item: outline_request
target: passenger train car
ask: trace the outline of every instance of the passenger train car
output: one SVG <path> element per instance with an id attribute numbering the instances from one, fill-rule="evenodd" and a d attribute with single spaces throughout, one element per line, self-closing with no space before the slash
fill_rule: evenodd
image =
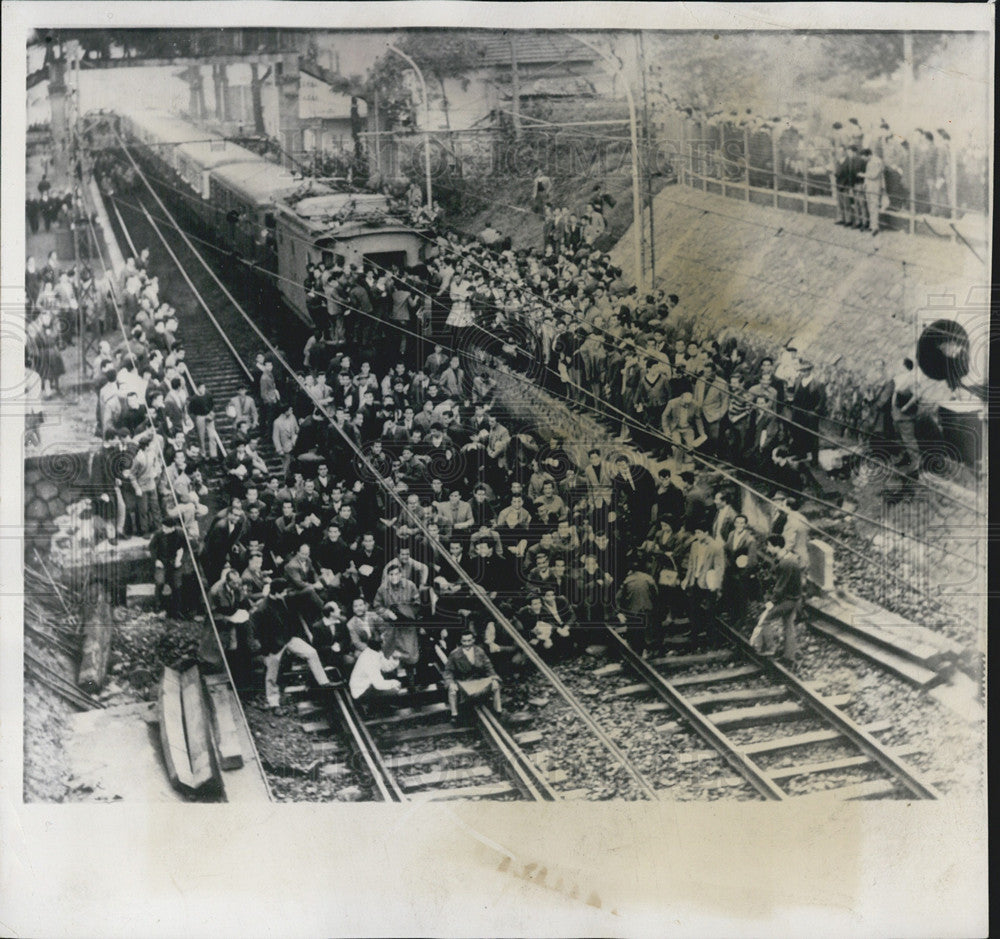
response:
<path id="1" fill-rule="evenodd" d="M 324 259 L 363 266 L 366 262 L 383 269 L 391 264 L 416 264 L 421 255 L 422 236 L 402 219 L 393 216 L 387 197 L 378 194 L 336 191 L 332 186 L 297 175 L 213 132 L 161 111 L 121 112 L 120 129 L 150 171 L 174 190 L 172 202 L 179 205 L 188 222 L 194 222 L 207 238 L 251 263 L 265 276 L 273 280 L 290 309 L 309 323 L 304 285 L 308 264 Z"/>

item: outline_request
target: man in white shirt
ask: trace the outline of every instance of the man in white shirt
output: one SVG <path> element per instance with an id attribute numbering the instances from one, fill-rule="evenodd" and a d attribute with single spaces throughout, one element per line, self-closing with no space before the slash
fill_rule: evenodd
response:
<path id="1" fill-rule="evenodd" d="M 368 646 L 359 653 L 349 679 L 349 685 L 352 698 L 363 710 L 378 709 L 380 704 L 386 703 L 393 698 L 405 693 L 399 680 L 385 677 L 398 669 L 400 662 L 400 653 L 394 650 L 387 659 L 382 653 L 382 643 L 378 637 L 374 636 L 368 641 Z"/>

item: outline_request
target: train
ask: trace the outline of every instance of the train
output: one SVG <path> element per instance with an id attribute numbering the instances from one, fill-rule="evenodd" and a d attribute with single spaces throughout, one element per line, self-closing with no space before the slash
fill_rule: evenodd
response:
<path id="1" fill-rule="evenodd" d="M 276 163 L 207 129 L 168 112 L 123 110 L 117 113 L 117 132 L 133 146 L 137 160 L 174 192 L 172 202 L 210 241 L 247 262 L 255 273 L 273 284 L 290 310 L 311 326 L 304 285 L 309 264 L 322 261 L 385 268 L 416 265 L 422 258 L 427 235 L 407 221 L 384 194 L 355 191 L 348 186 L 296 175 Z"/>

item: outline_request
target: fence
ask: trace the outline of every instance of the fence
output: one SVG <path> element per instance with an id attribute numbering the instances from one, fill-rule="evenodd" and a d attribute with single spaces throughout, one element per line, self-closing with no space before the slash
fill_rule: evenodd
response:
<path id="1" fill-rule="evenodd" d="M 690 119 L 667 119 L 660 128 L 659 153 L 670 158 L 681 184 L 750 202 L 820 215 L 835 214 L 834 170 L 837 162 L 833 145 L 823 145 L 791 128 L 778 133 L 730 123 L 708 123 Z M 919 221 L 934 217 L 953 222 L 972 214 L 986 219 L 989 205 L 988 156 L 986 149 L 953 148 L 944 141 L 910 146 L 895 137 L 878 141 L 886 167 L 884 181 L 889 205 L 884 215 L 896 226 L 914 232 Z"/>

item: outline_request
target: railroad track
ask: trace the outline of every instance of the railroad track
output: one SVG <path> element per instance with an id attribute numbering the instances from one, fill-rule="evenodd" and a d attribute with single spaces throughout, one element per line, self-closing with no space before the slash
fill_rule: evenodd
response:
<path id="1" fill-rule="evenodd" d="M 512 730 L 483 704 L 469 709 L 466 723 L 455 726 L 450 722 L 448 706 L 441 701 L 443 690 L 434 684 L 399 697 L 394 713 L 370 718 L 363 718 L 345 687 L 338 687 L 331 695 L 302 682 L 284 687 L 285 695 L 293 701 L 304 731 L 314 738 L 313 749 L 322 762 L 318 770 L 328 776 L 345 776 L 361 768 L 372 780 L 379 800 L 393 802 L 467 800 L 515 801 L 558 801 L 566 796 L 554 787 L 567 781 L 569 775 L 562 769 L 544 770 L 549 756 L 543 745 L 543 734 L 531 728 L 531 717 L 523 711 L 506 718 Z M 304 680 L 308 670 L 296 665 L 291 674 Z M 335 717 L 343 733 L 340 741 L 331 738 L 337 729 L 331 719 Z"/>
<path id="2" fill-rule="evenodd" d="M 550 754 L 539 746 L 544 735 L 525 726 L 512 733 L 485 707 L 472 708 L 472 727 L 451 727 L 441 691 L 435 688 L 418 691 L 413 701 L 401 697 L 398 713 L 384 719 L 362 720 L 345 689 L 337 689 L 332 699 L 321 700 L 308 684 L 298 683 L 285 689 L 302 720 L 302 729 L 312 737 L 319 770 L 331 775 L 361 772 L 371 778 L 378 796 L 390 802 L 444 799 L 524 799 L 550 801 L 580 793 L 574 790 L 561 793 L 553 787 L 567 782 L 570 774 L 559 768 L 541 770 Z M 160 257 L 158 270 L 174 304 L 191 374 L 204 383 L 216 402 L 216 425 L 223 440 L 232 427 L 232 420 L 220 409 L 241 384 L 256 386 L 247 363 L 268 347 L 249 327 L 246 317 L 220 286 L 199 288 L 186 272 L 182 258 L 195 253 L 175 227 L 158 223 L 141 198 L 113 202 L 115 221 L 124 240 L 134 247 L 161 245 L 168 258 Z M 306 329 L 296 321 L 278 340 L 285 351 Z M 281 463 L 268 439 L 259 448 L 271 471 Z M 344 744 L 332 738 L 338 723 L 345 733 Z M 531 722 L 523 712 L 512 720 L 523 725 Z M 305 677 L 301 666 L 294 666 L 292 672 Z M 443 739 L 452 745 L 443 748 L 436 745 Z M 170 272 L 174 264 L 182 282 Z"/>
<path id="3" fill-rule="evenodd" d="M 609 646 L 619 662 L 598 671 L 607 676 L 626 668 L 640 681 L 615 692 L 654 697 L 647 710 L 673 710 L 684 726 L 691 726 L 736 773 L 736 782 L 749 785 L 762 797 L 777 801 L 814 788 L 841 799 L 902 794 L 924 799 L 937 797 L 935 790 L 874 736 L 886 727 L 860 727 L 838 708 L 845 699 L 825 699 L 775 662 L 758 656 L 738 633 L 718 627 L 729 648 L 692 656 L 666 656 L 651 663 L 639 658 L 615 630 L 609 629 Z M 547 777 L 536 765 L 544 762 L 544 751 L 529 758 L 524 747 L 541 743 L 541 733 L 526 729 L 513 736 L 483 708 L 475 709 L 475 727 L 450 727 L 439 690 L 421 691 L 392 717 L 363 721 L 345 690 L 322 702 L 302 684 L 288 688 L 307 734 L 332 735 L 335 722 L 345 730 L 345 743 L 319 739 L 316 749 L 331 775 L 351 764 L 371 778 L 380 798 L 390 801 L 459 798 L 550 798 L 554 783 L 565 781 L 558 775 Z M 184 273 L 195 303 L 178 312 L 192 370 L 222 403 L 251 375 L 245 362 L 266 346 L 247 326 L 246 318 L 221 288 L 201 293 Z M 139 200 L 139 209 L 123 204 L 122 209 L 136 220 L 142 219 L 180 269 L 184 269 L 178 254 L 194 253 L 174 229 L 158 225 Z M 821 787 L 836 774 L 858 769 L 875 778 L 833 789 Z M 766 732 L 775 725 L 797 721 L 810 722 L 810 730 L 779 737 Z M 834 744 L 852 752 L 829 759 L 810 759 L 810 748 Z M 276 457 L 267 441 L 262 451 L 271 466 Z M 226 430 L 226 415 L 216 415 L 220 430 Z M 281 343 L 286 349 L 292 336 L 285 334 Z M 712 661 L 721 667 L 703 670 Z M 681 725 L 666 725 L 665 733 Z"/>
<path id="4" fill-rule="evenodd" d="M 690 727 L 712 748 L 692 753 L 686 762 L 723 759 L 737 775 L 722 781 L 722 785 L 750 785 L 762 798 L 779 801 L 812 793 L 842 800 L 895 796 L 925 799 L 940 798 L 936 790 L 902 759 L 915 751 L 893 749 L 879 742 L 876 735 L 892 729 L 888 723 L 860 726 L 841 710 L 851 696 L 824 697 L 775 660 L 758 654 L 743 636 L 721 623 L 714 628 L 721 646 L 688 654 L 666 654 L 647 661 L 634 651 L 616 628 L 608 627 L 606 638 L 610 657 L 619 659 L 594 671 L 596 678 L 635 677 L 638 681 L 613 688 L 613 695 L 640 699 L 639 708 L 650 713 L 672 713 L 676 719 L 658 726 L 665 736 Z M 832 776 L 859 772 L 869 778 L 833 787 L 825 786 Z M 834 754 L 817 759 L 816 749 Z M 774 730 L 791 728 L 791 733 Z"/>
<path id="5" fill-rule="evenodd" d="M 226 405 L 241 386 L 256 392 L 257 381 L 248 363 L 267 348 L 246 326 L 241 315 L 221 292 L 203 283 L 198 288 L 188 275 L 178 255 L 188 250 L 173 229 L 157 223 L 141 199 L 114 202 L 112 214 L 128 244 L 165 249 L 166 257 L 158 251 L 153 255 L 159 262 L 157 269 L 161 281 L 170 285 L 167 291 L 175 307 L 189 371 L 197 382 L 204 382 L 215 401 L 215 424 L 222 442 L 230 438 L 235 428 L 233 420 L 226 412 Z M 281 461 L 268 435 L 262 435 L 258 451 L 270 471 L 281 473 Z M 180 272 L 181 280 L 172 275 L 172 271 Z"/>

